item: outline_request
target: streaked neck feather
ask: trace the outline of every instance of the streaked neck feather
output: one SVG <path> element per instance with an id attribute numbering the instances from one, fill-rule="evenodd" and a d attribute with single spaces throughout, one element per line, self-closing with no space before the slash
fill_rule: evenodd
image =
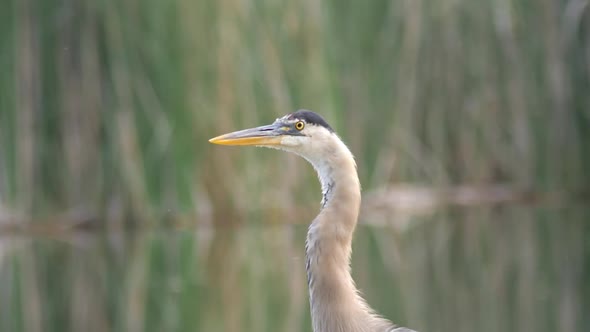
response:
<path id="1" fill-rule="evenodd" d="M 323 195 L 321 212 L 310 225 L 306 243 L 306 266 L 308 278 L 311 312 L 314 332 L 359 332 L 390 331 L 393 327 L 392 323 L 375 315 L 358 293 L 350 272 L 350 261 L 352 237 L 356 226 L 360 205 L 360 185 L 353 156 L 345 145 L 335 136 L 329 147 L 330 151 L 326 151 L 321 158 L 307 158 L 316 170 L 322 186 Z"/>

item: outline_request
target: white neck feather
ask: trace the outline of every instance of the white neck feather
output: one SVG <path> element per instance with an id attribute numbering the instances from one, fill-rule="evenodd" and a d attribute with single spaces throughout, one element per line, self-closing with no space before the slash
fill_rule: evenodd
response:
<path id="1" fill-rule="evenodd" d="M 310 225 L 306 244 L 307 268 L 313 328 L 315 332 L 340 332 L 389 331 L 394 327 L 390 322 L 375 315 L 358 293 L 350 273 L 350 260 L 352 239 L 358 217 L 361 199 L 360 186 L 354 159 L 350 151 L 334 133 L 322 142 L 326 147 L 321 153 L 313 155 L 301 153 L 315 168 L 322 186 L 323 195 L 321 212 Z"/>

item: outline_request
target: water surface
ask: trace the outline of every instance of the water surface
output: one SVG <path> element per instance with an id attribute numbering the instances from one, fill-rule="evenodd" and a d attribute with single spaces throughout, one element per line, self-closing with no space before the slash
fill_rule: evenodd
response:
<path id="1" fill-rule="evenodd" d="M 86 231 L 47 235 L 3 234 L 0 238 L 0 331 L 311 331 L 303 257 L 306 225 L 264 225 L 246 222 L 239 226 L 216 229 L 209 227 L 162 228 L 109 233 Z M 590 331 L 590 234 L 589 209 L 583 206 L 555 207 L 500 206 L 450 210 L 427 216 L 391 215 L 379 220 L 365 220 L 358 228 L 354 243 L 353 272 L 358 285 L 371 305 L 388 318 L 421 331 Z"/>

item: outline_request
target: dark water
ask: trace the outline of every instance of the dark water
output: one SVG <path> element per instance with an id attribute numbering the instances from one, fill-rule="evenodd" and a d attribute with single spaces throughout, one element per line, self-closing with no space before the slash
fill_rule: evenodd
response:
<path id="1" fill-rule="evenodd" d="M 247 224 L 243 226 L 218 230 L 207 227 L 177 230 L 159 229 L 111 234 L 84 232 L 46 236 L 3 235 L 0 239 L 0 331 L 311 331 L 303 259 L 306 225 L 252 226 Z M 389 319 L 422 331 L 590 331 L 590 209 L 582 206 L 560 207 L 517 207 L 511 206 L 444 211 L 428 216 L 392 216 L 378 222 L 366 222 L 359 226 L 354 245 L 353 272 L 358 285 L 371 305 Z"/>

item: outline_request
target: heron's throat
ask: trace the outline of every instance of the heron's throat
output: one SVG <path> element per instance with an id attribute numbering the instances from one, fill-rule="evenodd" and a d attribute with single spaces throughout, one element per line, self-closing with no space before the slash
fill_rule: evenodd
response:
<path id="1" fill-rule="evenodd" d="M 360 202 L 360 184 L 354 159 L 348 148 L 342 143 L 338 153 L 334 153 L 327 158 L 317 161 L 311 161 L 317 173 L 321 185 L 322 193 L 321 210 L 320 217 L 323 214 L 329 214 L 332 219 L 338 218 L 338 222 L 344 222 L 348 224 L 356 224 Z"/>
<path id="2" fill-rule="evenodd" d="M 328 203 L 332 196 L 332 191 L 334 187 L 334 183 L 332 179 L 326 182 L 328 183 L 322 183 L 322 194 L 321 209 L 323 209 Z"/>
<path id="3" fill-rule="evenodd" d="M 312 163 L 318 174 L 323 193 L 321 211 L 311 224 L 309 228 L 306 246 L 307 269 L 311 308 L 314 331 L 340 331 L 336 326 L 353 318 L 367 317 L 364 302 L 359 297 L 350 273 L 350 259 L 352 238 L 356 226 L 360 204 L 360 186 L 355 163 L 352 155 L 342 142 L 329 156 L 316 163 Z"/>
<path id="4" fill-rule="evenodd" d="M 348 271 L 350 251 L 352 238 L 356 225 L 360 207 L 360 185 L 354 160 L 348 149 L 344 146 L 346 150 L 330 159 L 327 159 L 320 163 L 313 163 L 321 183 L 322 191 L 321 211 L 309 226 L 307 256 L 321 258 L 321 255 L 325 255 L 331 259 L 339 261 L 337 267 L 341 267 Z"/>

